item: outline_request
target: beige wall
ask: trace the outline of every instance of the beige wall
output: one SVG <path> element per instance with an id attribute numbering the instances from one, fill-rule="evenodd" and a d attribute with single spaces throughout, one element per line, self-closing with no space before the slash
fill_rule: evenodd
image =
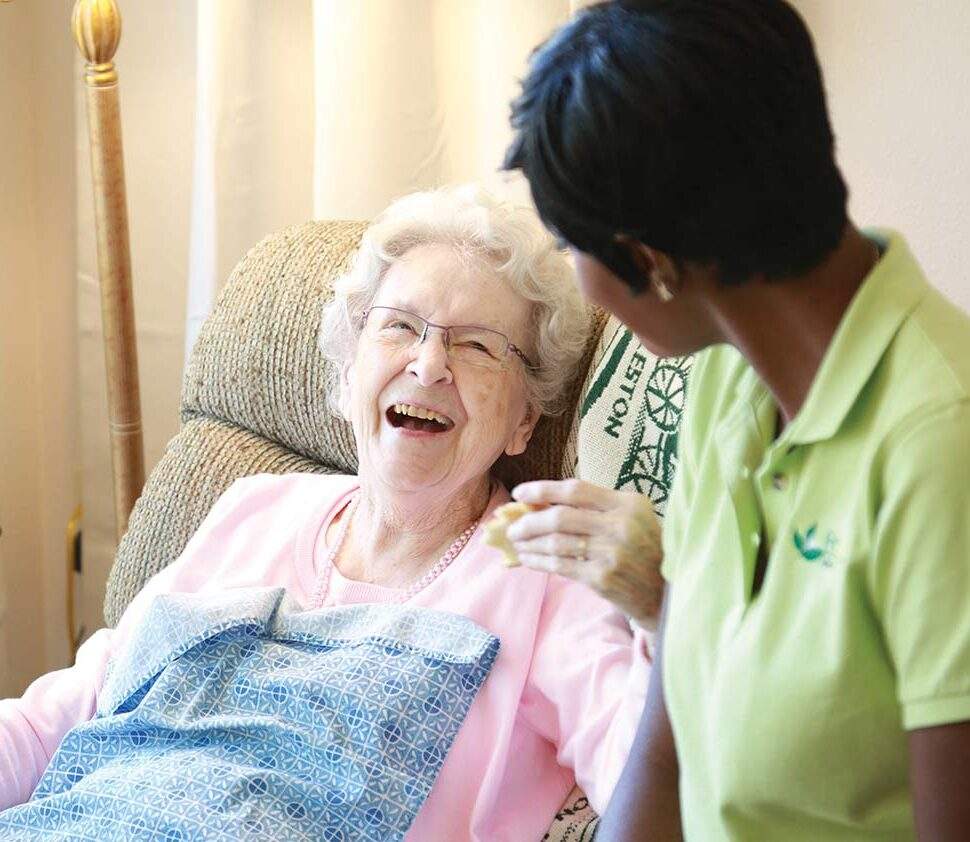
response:
<path id="1" fill-rule="evenodd" d="M 970 237 L 970 3 L 960 0 L 851 0 L 795 0 L 814 34 L 825 77 L 838 145 L 838 155 L 852 192 L 850 208 L 858 224 L 891 226 L 905 233 L 932 281 L 965 308 L 970 309 L 970 275 L 966 267 L 966 246 Z"/>
<path id="2" fill-rule="evenodd" d="M 71 4 L 65 0 L 34 0 L 0 5 L 0 528 L 0 696 L 20 692 L 36 674 L 66 664 L 70 655 L 65 615 L 66 556 L 64 530 L 79 497 L 76 465 L 77 443 L 76 334 L 74 283 L 74 201 L 72 83 L 72 46 L 69 30 Z"/>

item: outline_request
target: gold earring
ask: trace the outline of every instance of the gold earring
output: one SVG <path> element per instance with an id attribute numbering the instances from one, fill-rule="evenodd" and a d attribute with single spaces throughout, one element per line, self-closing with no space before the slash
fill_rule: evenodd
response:
<path id="1" fill-rule="evenodd" d="M 662 303 L 668 303 L 674 298 L 674 294 L 661 276 L 659 272 L 651 273 L 651 284 L 654 292 Z"/>

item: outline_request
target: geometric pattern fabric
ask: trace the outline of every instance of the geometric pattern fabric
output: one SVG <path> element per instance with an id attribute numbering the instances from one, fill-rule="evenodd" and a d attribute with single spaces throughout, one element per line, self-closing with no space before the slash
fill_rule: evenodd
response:
<path id="1" fill-rule="evenodd" d="M 401 839 L 427 797 L 459 729 L 499 650 L 499 640 L 466 618 L 444 612 L 389 605 L 355 605 L 303 612 L 280 588 L 257 588 L 204 596 L 179 594 L 158 596 L 122 653 L 112 662 L 95 718 L 72 729 L 62 742 L 29 802 L 0 813 L 0 838 L 7 840 L 61 839 L 120 840 L 323 840 L 329 842 Z"/>

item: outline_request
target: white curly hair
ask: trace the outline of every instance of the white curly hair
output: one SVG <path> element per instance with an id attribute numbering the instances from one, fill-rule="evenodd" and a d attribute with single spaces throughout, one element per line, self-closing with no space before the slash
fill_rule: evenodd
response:
<path id="1" fill-rule="evenodd" d="M 363 313 L 375 299 L 382 280 L 389 267 L 414 247 L 426 244 L 450 245 L 462 259 L 485 261 L 519 296 L 533 303 L 531 341 L 536 350 L 535 369 L 525 369 L 531 402 L 544 414 L 559 414 L 563 409 L 564 390 L 583 352 L 590 328 L 590 311 L 577 290 L 571 266 L 530 207 L 502 199 L 474 184 L 410 194 L 392 203 L 365 232 L 351 270 L 334 283 L 334 298 L 324 307 L 319 335 L 320 350 L 334 364 L 330 386 L 330 405 L 337 407 L 339 386 L 337 374 L 355 351 Z"/>

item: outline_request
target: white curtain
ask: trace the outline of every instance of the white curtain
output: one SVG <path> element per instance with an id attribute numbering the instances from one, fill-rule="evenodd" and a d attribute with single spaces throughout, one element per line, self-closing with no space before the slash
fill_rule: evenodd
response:
<path id="1" fill-rule="evenodd" d="M 313 203 L 313 10 L 311 0 L 286 0 L 267 3 L 260 0 L 208 0 L 198 3 L 196 45 L 196 99 L 185 342 L 187 356 L 217 292 L 240 257 L 261 238 L 274 230 L 311 218 Z"/>
<path id="2" fill-rule="evenodd" d="M 570 15 L 570 0 L 357 0 L 314 0 L 316 123 L 315 127 L 314 212 L 317 217 L 370 218 L 396 196 L 410 191 L 458 181 L 493 179 L 510 135 L 508 124 L 509 105 L 532 49 Z"/>
<path id="3" fill-rule="evenodd" d="M 402 193 L 457 181 L 494 180 L 509 136 L 508 110 L 531 50 L 570 15 L 578 0 L 289 0 L 272 4 L 251 0 L 208 0 L 198 5 L 196 107 L 186 330 L 186 356 L 228 273 L 247 247 L 272 230 L 313 217 L 369 219 Z"/>

